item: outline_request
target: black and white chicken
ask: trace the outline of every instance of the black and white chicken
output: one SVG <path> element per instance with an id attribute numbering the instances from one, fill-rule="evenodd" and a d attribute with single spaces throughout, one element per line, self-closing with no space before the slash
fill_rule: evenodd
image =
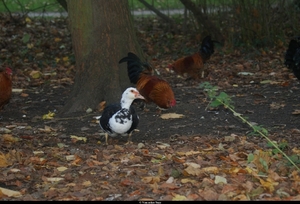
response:
<path id="1" fill-rule="evenodd" d="M 139 92 L 136 88 L 130 87 L 123 92 L 120 104 L 111 104 L 105 107 L 101 116 L 96 117 L 96 119 L 99 119 L 99 123 L 101 128 L 105 133 L 105 139 L 106 145 L 108 144 L 107 140 L 109 135 L 113 137 L 118 136 L 128 136 L 128 141 L 126 144 L 131 142 L 131 136 L 134 129 L 136 129 L 139 123 L 139 118 L 135 111 L 135 109 L 131 106 L 132 102 L 136 99 L 145 99 Z"/>
<path id="2" fill-rule="evenodd" d="M 290 40 L 288 48 L 285 54 L 285 59 L 284 63 L 288 68 L 292 70 L 294 74 L 297 78 L 299 81 L 300 79 L 300 37 L 298 37 L 295 39 Z"/>

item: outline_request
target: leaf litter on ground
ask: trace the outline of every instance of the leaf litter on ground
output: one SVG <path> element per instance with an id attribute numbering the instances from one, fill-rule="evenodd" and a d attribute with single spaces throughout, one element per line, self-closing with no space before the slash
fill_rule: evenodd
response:
<path id="1" fill-rule="evenodd" d="M 125 146 L 121 145 L 111 145 L 105 146 L 96 142 L 92 145 L 88 145 L 94 135 L 85 136 L 67 135 L 63 132 L 63 122 L 52 121 L 55 110 L 48 110 L 42 114 L 32 118 L 32 120 L 50 119 L 41 129 L 22 122 L 12 122 L 0 128 L 0 200 L 97 200 L 101 201 L 128 200 L 150 201 L 165 200 L 300 200 L 300 175 L 285 162 L 279 154 L 272 154 L 272 149 L 264 149 L 247 139 L 246 135 L 238 134 L 213 139 L 205 135 L 197 134 L 188 137 L 180 135 L 170 139 L 161 139 L 157 142 L 142 142 Z M 16 72 L 14 76 L 14 93 L 26 99 L 38 91 L 33 88 L 49 85 L 53 89 L 74 84 L 74 63 L 70 35 L 64 18 L 51 21 L 26 20 L 22 27 L 14 26 L 8 17 L 2 16 L 0 20 L 6 22 L 5 33 L 0 35 L 3 39 L 6 33 L 14 33 L 14 39 L 9 39 L 12 43 L 0 43 L 2 54 L 8 58 L 2 60 L 14 68 Z M 238 52 L 226 57 L 217 52 L 207 66 L 210 72 L 206 79 L 216 83 L 220 89 L 236 88 L 242 85 L 259 84 L 268 84 L 276 86 L 288 86 L 293 75 L 286 69 L 272 71 L 269 63 L 280 65 L 280 53 L 274 51 L 271 56 L 266 55 L 262 60 L 254 59 L 241 61 L 243 55 Z M 172 50 L 166 46 L 154 47 L 158 43 L 168 42 L 163 34 L 164 30 L 156 30 L 157 33 L 141 32 L 150 25 L 160 26 L 158 21 L 144 21 L 144 27 L 140 27 L 138 35 L 147 49 L 147 54 L 159 57 L 154 62 L 161 75 L 169 75 L 167 65 L 173 58 Z M 173 82 L 179 87 L 189 86 L 193 83 L 176 77 Z M 174 113 L 159 116 L 166 119 L 183 118 L 184 114 Z M 183 41 L 181 35 L 173 35 L 173 48 L 177 47 L 179 52 L 181 45 L 174 43 Z M 185 46 L 197 50 L 198 40 L 188 40 Z M 285 103 L 270 103 L 270 109 L 275 110 L 282 108 Z M 256 103 L 265 103 L 264 97 L 258 97 Z M 293 148 L 293 153 L 299 156 L 299 148 Z M 296 106 L 291 114 L 299 115 Z M 191 33 L 188 39 L 196 39 L 196 35 Z M 240 97 L 245 97 L 248 93 L 241 93 Z M 103 102 L 99 104 L 99 110 L 102 110 Z M 59 122 L 58 129 L 52 125 Z M 25 62 L 21 65 L 18 59 L 22 59 Z M 23 118 L 28 114 L 25 108 Z M 294 133 L 300 135 L 299 131 L 294 130 Z M 40 98 L 45 101 L 46 95 Z M 182 52 L 178 56 L 187 54 Z M 90 125 L 97 125 L 93 121 Z M 232 80 L 219 80 L 224 78 Z"/>

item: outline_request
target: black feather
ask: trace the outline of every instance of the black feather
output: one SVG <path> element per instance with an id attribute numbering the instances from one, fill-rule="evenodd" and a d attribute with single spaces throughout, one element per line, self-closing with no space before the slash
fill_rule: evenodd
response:
<path id="1" fill-rule="evenodd" d="M 214 52 L 214 41 L 211 40 L 211 36 L 206 36 L 202 41 L 201 46 L 199 51 L 202 57 L 206 60 L 208 60 L 210 57 Z"/>
<path id="2" fill-rule="evenodd" d="M 298 37 L 295 39 L 290 40 L 288 48 L 285 54 L 285 59 L 284 63 L 288 68 L 292 70 L 294 74 L 297 78 L 299 81 L 300 79 L 300 41 L 299 43 L 300 37 Z"/>
<path id="3" fill-rule="evenodd" d="M 100 127 L 101 125 L 102 129 L 111 134 L 114 132 L 110 129 L 109 122 L 110 118 L 117 112 L 122 109 L 121 105 L 119 104 L 111 104 L 107 106 L 104 109 L 99 122 L 100 122 Z M 136 129 L 139 123 L 139 118 L 135 111 L 135 110 L 131 105 L 130 108 L 129 112 L 124 113 L 124 120 L 126 116 L 129 120 L 130 115 L 132 115 L 132 123 L 133 121 L 131 128 L 126 132 L 127 134 L 131 133 L 134 129 Z"/>
<path id="4" fill-rule="evenodd" d="M 131 52 L 128 52 L 128 53 L 127 57 L 122 58 L 119 62 L 119 64 L 125 62 L 127 62 L 127 71 L 129 79 L 131 83 L 136 84 L 140 77 L 141 71 L 142 73 L 145 69 L 149 71 L 148 73 L 150 73 L 152 70 L 151 66 L 146 62 L 142 62 L 138 56 Z M 147 72 L 144 73 L 147 74 Z"/>
<path id="5" fill-rule="evenodd" d="M 119 62 L 120 63 L 127 62 L 127 66 L 128 76 L 130 80 L 131 83 L 136 84 L 139 79 L 141 72 L 142 72 L 146 69 L 150 71 L 151 71 L 151 68 L 149 64 L 145 62 L 141 62 L 140 58 L 133 53 L 129 52 L 127 57 L 122 58 Z"/>

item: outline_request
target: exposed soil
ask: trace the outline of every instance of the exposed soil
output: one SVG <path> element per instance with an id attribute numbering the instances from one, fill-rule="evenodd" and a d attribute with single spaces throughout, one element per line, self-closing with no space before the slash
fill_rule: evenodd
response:
<path id="1" fill-rule="evenodd" d="M 134 133 L 132 139 L 134 143 L 145 142 L 155 142 L 162 139 L 168 139 L 174 135 L 179 136 L 209 135 L 211 137 L 223 137 L 231 134 L 244 135 L 253 132 L 251 128 L 234 116 L 232 112 L 227 109 L 222 107 L 213 109 L 209 107 L 209 98 L 204 90 L 198 86 L 203 82 L 208 81 L 213 84 L 218 84 L 216 79 L 209 80 L 205 79 L 201 82 L 186 80 L 164 70 L 161 70 L 162 77 L 168 80 L 173 88 L 176 96 L 177 104 L 173 109 L 159 111 L 154 104 L 146 104 L 144 110 L 139 103 L 133 103 L 140 117 L 139 132 Z M 300 90 L 299 89 L 299 83 L 288 70 L 283 72 L 292 79 L 277 81 L 271 81 L 265 84 L 259 83 L 264 80 L 274 80 L 270 77 L 266 79 L 261 78 L 259 73 L 254 70 L 245 70 L 248 72 L 255 73 L 255 77 L 250 76 L 238 77 L 232 79 L 222 80 L 225 87 L 220 89 L 228 94 L 232 99 L 236 111 L 244 116 L 248 121 L 262 126 L 268 130 L 270 135 L 275 137 L 274 140 L 279 141 L 284 138 L 288 141 L 291 146 L 299 146 L 297 139 L 295 142 L 295 129 L 299 129 L 298 119 L 299 101 Z M 98 136 L 101 131 L 94 117 L 102 114 L 95 110 L 92 114 L 79 113 L 64 119 L 42 120 L 42 116 L 50 111 L 56 113 L 67 99 L 68 94 L 72 88 L 72 85 L 61 85 L 57 86 L 45 85 L 38 87 L 28 87 L 23 91 L 29 96 L 24 98 L 19 94 L 14 94 L 10 103 L 1 113 L 2 118 L 1 123 L 4 126 L 19 123 L 30 126 L 34 129 L 37 128 L 42 128 L 46 125 L 54 129 L 59 130 L 60 134 L 67 135 L 75 135 L 86 136 L 90 139 L 104 141 Z M 167 119 L 163 119 L 159 116 L 165 113 L 172 113 L 183 114 L 184 118 Z M 117 140 L 112 143 L 122 144 L 124 141 Z M 257 137 L 249 137 L 250 140 Z"/>
<path id="2" fill-rule="evenodd" d="M 299 200 L 299 173 L 281 157 L 277 155 L 262 154 L 274 148 L 267 145 L 267 140 L 258 135 L 252 135 L 253 131 L 248 125 L 240 120 L 226 107 L 210 108 L 207 93 L 199 87 L 200 83 L 207 82 L 219 87 L 219 91 L 223 91 L 231 97 L 236 111 L 252 123 L 263 126 L 268 132 L 268 137 L 279 144 L 288 143 L 283 149 L 287 155 L 297 154 L 299 158 L 299 143 L 300 85 L 291 72 L 283 66 L 284 47 L 266 55 L 260 54 L 251 57 L 245 54 L 223 55 L 218 48 L 206 67 L 209 74 L 199 82 L 183 79 L 166 71 L 165 67 L 173 57 L 167 54 L 153 62 L 160 73 L 173 86 L 178 104 L 172 109 L 159 112 L 153 104 L 147 104 L 146 109 L 141 109 L 138 103 L 134 104 L 140 118 L 139 132 L 134 132 L 132 138 L 133 144 L 125 145 L 127 138 L 109 138 L 108 146 L 104 145 L 104 137 L 94 116 L 102 115 L 98 111 L 78 113 L 66 118 L 41 119 L 46 113 L 58 111 L 63 105 L 72 87 L 73 75 L 61 75 L 65 72 L 58 69 L 59 74 L 35 79 L 31 78 L 30 71 L 15 69 L 14 88 L 23 88 L 21 93 L 14 93 L 10 102 L 1 113 L 0 128 L 0 187 L 14 191 L 15 195 L 8 195 L 0 192 L 0 200 L 140 200 L 144 201 L 159 200 Z M 163 119 L 159 116 L 165 113 L 183 114 L 183 118 Z M 253 162 L 248 162 L 248 155 L 255 155 Z M 218 177 L 225 178 L 226 182 L 217 183 Z M 257 161 L 266 161 L 266 167 Z M 49 69 L 42 69 L 42 73 L 48 73 Z M 253 73 L 253 75 L 243 75 L 243 73 Z"/>

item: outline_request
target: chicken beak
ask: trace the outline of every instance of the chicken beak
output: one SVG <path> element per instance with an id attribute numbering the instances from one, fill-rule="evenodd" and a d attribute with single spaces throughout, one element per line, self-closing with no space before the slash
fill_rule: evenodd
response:
<path id="1" fill-rule="evenodd" d="M 135 94 L 135 98 L 137 99 L 141 99 L 145 100 L 145 98 L 137 91 L 133 94 Z"/>
<path id="2" fill-rule="evenodd" d="M 139 94 L 137 94 L 134 96 L 138 99 L 142 99 L 145 100 L 145 99 L 142 95 L 138 93 Z"/>

